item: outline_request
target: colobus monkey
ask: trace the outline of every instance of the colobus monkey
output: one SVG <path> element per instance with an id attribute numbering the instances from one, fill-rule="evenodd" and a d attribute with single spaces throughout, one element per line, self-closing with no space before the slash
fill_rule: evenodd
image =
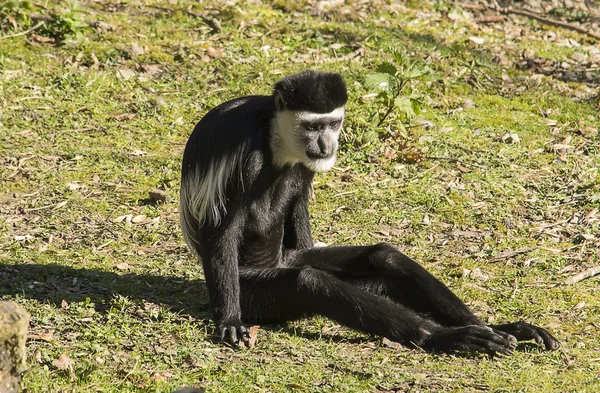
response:
<path id="1" fill-rule="evenodd" d="M 547 349 L 557 349 L 560 343 L 544 329 L 522 322 L 487 327 L 444 285 L 418 264 L 388 244 L 314 248 L 309 224 L 308 201 L 315 172 L 329 170 L 334 165 L 347 96 L 344 80 L 339 74 L 311 71 L 305 71 L 283 78 L 274 85 L 273 95 L 238 97 L 214 108 L 197 124 L 186 145 L 182 170 L 180 218 L 185 241 L 202 261 L 212 311 L 222 340 L 232 343 L 248 339 L 247 324 L 277 324 L 317 314 L 325 316 L 354 329 L 434 351 L 476 351 L 509 354 L 515 349 L 516 341 L 533 339 Z"/>

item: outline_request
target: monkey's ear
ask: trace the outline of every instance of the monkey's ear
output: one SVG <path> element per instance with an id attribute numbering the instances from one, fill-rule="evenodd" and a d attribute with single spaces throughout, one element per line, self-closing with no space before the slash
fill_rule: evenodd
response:
<path id="1" fill-rule="evenodd" d="M 286 105 L 285 101 L 280 91 L 276 90 L 274 92 L 274 101 L 276 109 L 276 110 L 281 111 L 285 109 Z"/>

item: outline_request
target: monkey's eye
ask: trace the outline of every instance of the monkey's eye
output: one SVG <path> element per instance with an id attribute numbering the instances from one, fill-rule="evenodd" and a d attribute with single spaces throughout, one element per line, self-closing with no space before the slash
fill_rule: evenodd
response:
<path id="1" fill-rule="evenodd" d="M 308 131 L 319 131 L 321 128 L 322 130 L 322 125 L 321 125 L 317 123 L 305 123 L 304 125 L 304 129 Z"/>
<path id="2" fill-rule="evenodd" d="M 332 121 L 329 125 L 331 129 L 336 129 L 340 126 L 341 122 L 341 120 L 335 120 L 337 121 Z"/>

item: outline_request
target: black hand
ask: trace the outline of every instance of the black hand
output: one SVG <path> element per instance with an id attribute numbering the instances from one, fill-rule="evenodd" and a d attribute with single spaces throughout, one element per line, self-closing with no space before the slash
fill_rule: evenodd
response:
<path id="1" fill-rule="evenodd" d="M 490 327 L 497 331 L 501 331 L 509 334 L 517 338 L 518 341 L 535 340 L 539 345 L 543 344 L 547 350 L 555 350 L 560 348 L 560 342 L 544 329 L 527 323 L 522 321 L 500 325 L 490 325 Z"/>
<path id="2" fill-rule="evenodd" d="M 460 327 L 444 327 L 433 333 L 425 342 L 422 346 L 426 350 L 446 352 L 462 351 L 477 352 L 483 352 L 493 354 L 498 353 L 506 355 L 512 354 L 516 346 L 516 339 L 511 335 L 502 331 L 495 331 L 487 326 L 473 325 Z"/>

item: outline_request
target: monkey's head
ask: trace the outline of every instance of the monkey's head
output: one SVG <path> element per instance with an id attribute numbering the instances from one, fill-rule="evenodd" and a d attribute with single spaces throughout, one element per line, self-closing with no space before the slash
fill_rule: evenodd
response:
<path id="1" fill-rule="evenodd" d="M 313 171 L 323 171 L 331 169 L 335 162 L 340 132 L 344 118 L 345 106 L 348 97 L 344 80 L 340 74 L 314 71 L 305 71 L 285 78 L 275 84 L 273 95 L 276 109 L 272 125 L 271 146 L 275 165 L 281 167 L 287 164 L 301 163 Z"/>

